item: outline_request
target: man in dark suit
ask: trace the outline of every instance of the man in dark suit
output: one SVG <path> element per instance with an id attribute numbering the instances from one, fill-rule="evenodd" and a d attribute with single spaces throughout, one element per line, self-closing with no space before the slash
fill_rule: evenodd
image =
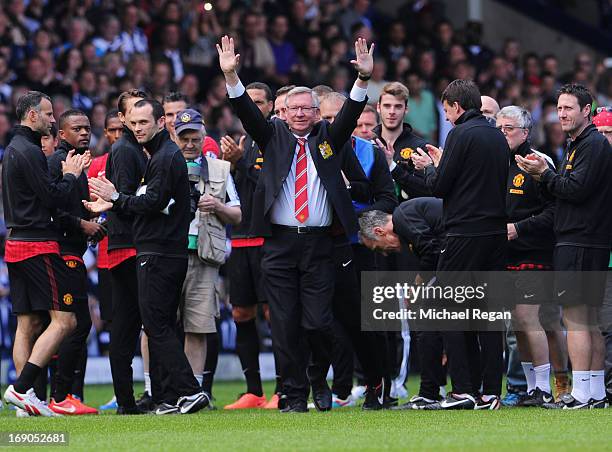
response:
<path id="1" fill-rule="evenodd" d="M 366 91 L 373 64 L 373 46 L 368 50 L 366 40 L 360 39 L 355 43 L 356 59 L 352 61 L 359 74 L 351 93 L 332 125 L 325 121 L 318 121 L 318 97 L 309 88 L 298 87 L 287 93 L 285 100 L 287 111 L 286 122 L 278 119 L 267 121 L 247 94 L 235 71 L 239 58 L 234 52 L 234 40 L 225 36 L 217 47 L 221 69 L 224 74 L 230 100 L 245 128 L 262 150 L 266 161 L 253 196 L 252 231 L 267 238 L 263 247 L 262 271 L 265 281 L 266 295 L 270 305 L 273 341 L 279 359 L 281 376 L 288 401 L 282 412 L 305 412 L 308 389 L 306 374 L 306 357 L 301 345 L 302 331 L 315 359 L 330 353 L 330 328 L 333 318 L 331 304 L 334 286 L 334 274 L 332 233 L 353 235 L 359 228 L 351 200 L 350 188 L 342 177 L 339 159 L 340 150 L 349 138 L 366 103 Z M 331 393 L 326 385 L 320 388 L 313 388 L 313 398 L 318 409 L 330 409 Z"/>

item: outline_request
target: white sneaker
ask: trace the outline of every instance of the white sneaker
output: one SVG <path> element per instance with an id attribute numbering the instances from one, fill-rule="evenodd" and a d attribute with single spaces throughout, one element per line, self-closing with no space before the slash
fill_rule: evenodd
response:
<path id="1" fill-rule="evenodd" d="M 351 395 L 354 401 L 365 397 L 366 390 L 366 386 L 355 386 L 352 388 Z"/>
<path id="2" fill-rule="evenodd" d="M 30 388 L 25 394 L 19 393 L 15 390 L 13 385 L 10 385 L 7 389 L 4 395 L 4 400 L 8 403 L 10 403 L 21 409 L 26 411 L 30 415 L 34 416 L 55 417 L 59 415 L 49 409 L 46 404 L 37 398 L 33 388 Z"/>
<path id="3" fill-rule="evenodd" d="M 352 407 L 356 406 L 356 403 L 351 394 L 346 399 L 342 399 L 337 396 L 338 395 L 332 394 L 332 408 Z"/>

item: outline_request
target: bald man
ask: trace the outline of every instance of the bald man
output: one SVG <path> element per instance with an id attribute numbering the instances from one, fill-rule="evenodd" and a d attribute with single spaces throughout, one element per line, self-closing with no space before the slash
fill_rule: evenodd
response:
<path id="1" fill-rule="evenodd" d="M 485 117 L 495 119 L 495 117 L 500 110 L 500 107 L 497 101 L 493 98 L 489 96 L 481 96 L 481 101 L 482 105 L 481 108 L 481 112 Z"/>

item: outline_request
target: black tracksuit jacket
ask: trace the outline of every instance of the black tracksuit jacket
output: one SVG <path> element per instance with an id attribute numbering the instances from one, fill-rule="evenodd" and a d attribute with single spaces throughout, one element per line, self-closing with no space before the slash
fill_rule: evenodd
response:
<path id="1" fill-rule="evenodd" d="M 419 271 L 424 272 L 435 272 L 439 255 L 445 232 L 442 220 L 443 214 L 443 203 L 441 199 L 430 197 L 419 197 L 402 203 L 393 212 L 392 219 L 394 232 L 399 236 L 401 241 L 405 242 L 411 250 L 420 260 Z"/>
<path id="2" fill-rule="evenodd" d="M 509 148 L 506 140 L 501 131 L 492 126 L 478 110 L 473 109 L 465 112 L 458 118 L 446 141 L 446 146 L 438 167 L 430 165 L 425 168 L 425 181 L 433 196 L 444 199 L 444 223 L 448 236 L 485 236 L 507 233 L 506 188 L 509 165 Z"/>
<path id="3" fill-rule="evenodd" d="M 154 254 L 170 257 L 187 257 L 188 234 L 189 226 L 192 216 L 190 210 L 190 189 L 186 162 L 179 148 L 170 138 L 168 132 L 164 129 L 159 132 L 144 146 L 151 156 L 145 171 L 143 185 L 146 185 L 146 192 L 138 196 L 121 193 L 114 205 L 113 210 L 134 215 L 133 230 L 134 242 L 138 255 Z M 175 200 L 167 215 L 163 211 L 167 208 L 171 200 Z"/>
<path id="4" fill-rule="evenodd" d="M 83 232 L 80 223 L 81 219 L 88 220 L 91 218 L 90 213 L 83 205 L 82 200 L 89 200 L 89 196 L 88 179 L 86 173 L 82 172 L 69 196 L 68 204 L 65 209 L 57 209 L 55 216 L 59 227 L 60 237 L 59 242 L 61 254 L 82 257 L 87 248 L 87 237 Z M 62 140 L 58 147 L 52 155 L 48 157 L 48 162 L 49 172 L 53 181 L 58 182 L 63 178 L 62 171 L 62 164 L 66 159 L 68 152 L 75 148 L 67 142 Z"/>
<path id="5" fill-rule="evenodd" d="M 400 188 L 399 198 L 400 202 L 409 199 L 422 196 L 430 196 L 429 191 L 425 184 L 424 178 L 422 173 L 415 170 L 411 157 L 412 152 L 420 147 L 425 151 L 427 142 L 424 139 L 413 133 L 412 127 L 406 123 L 402 123 L 402 132 L 396 140 L 394 144 L 394 160 L 397 165 L 391 173 L 391 175 Z M 386 145 L 385 141 L 382 137 L 382 125 L 378 125 L 373 130 L 382 143 Z"/>
<path id="6" fill-rule="evenodd" d="M 612 236 L 612 184 L 610 180 L 612 173 L 612 148 L 603 135 L 599 133 L 594 125 L 590 124 L 575 140 L 569 142 L 558 174 L 550 169 L 542 174 L 542 181 L 548 192 L 556 198 L 556 207 L 554 229 L 558 246 L 566 245 L 609 249 Z"/>
<path id="7" fill-rule="evenodd" d="M 143 150 L 130 129 L 124 126 L 122 137 L 114 143 L 111 149 L 105 170 L 107 179 L 113 183 L 117 191 L 126 195 L 134 195 L 137 189 L 142 183 L 148 159 Z M 134 244 L 132 232 L 132 226 L 134 218 L 132 214 L 115 210 L 108 212 L 108 228 L 109 250 L 128 248 L 133 248 Z"/>
<path id="8" fill-rule="evenodd" d="M 6 149 L 3 158 L 2 173 L 4 216 L 8 233 L 8 240 L 33 241 L 57 241 L 59 237 L 57 228 L 53 218 L 55 208 L 67 208 L 70 200 L 70 194 L 76 183 L 76 178 L 71 174 L 65 174 L 58 182 L 52 182 L 48 169 L 47 159 L 41 149 L 41 135 L 26 126 L 18 125 L 14 128 L 14 135 Z"/>
<path id="9" fill-rule="evenodd" d="M 551 265 L 554 242 L 553 224 L 555 207 L 555 201 L 551 196 L 545 193 L 541 183 L 537 182 L 534 178 L 520 169 L 513 156 L 518 155 L 523 157 L 535 152 L 531 149 L 529 141 L 525 141 L 511 154 L 506 197 L 506 205 L 509 222 L 515 225 L 518 235 L 516 239 L 509 241 L 507 250 L 508 264 L 513 266 L 528 263 Z M 549 160 L 549 166 L 554 172 L 554 164 Z M 545 154 L 538 153 L 541 157 Z"/>

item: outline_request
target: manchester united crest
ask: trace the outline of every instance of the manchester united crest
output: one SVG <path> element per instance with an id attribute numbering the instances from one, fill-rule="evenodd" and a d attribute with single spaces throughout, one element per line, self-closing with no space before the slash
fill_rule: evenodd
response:
<path id="1" fill-rule="evenodd" d="M 68 306 L 72 305 L 73 301 L 73 296 L 69 293 L 68 293 L 63 296 L 63 300 L 64 304 Z"/>
<path id="2" fill-rule="evenodd" d="M 66 264 L 69 268 L 73 269 L 77 267 L 77 261 L 73 260 L 68 260 L 67 262 L 66 260 Z"/>
<path id="3" fill-rule="evenodd" d="M 410 159 L 413 152 L 413 149 L 409 147 L 401 149 L 400 154 L 401 158 L 404 159 Z"/>
<path id="4" fill-rule="evenodd" d="M 525 179 L 523 175 L 523 174 L 518 173 L 513 179 L 513 185 L 516 187 L 521 187 L 523 184 Z"/>
<path id="5" fill-rule="evenodd" d="M 327 159 L 333 155 L 333 152 L 331 147 L 327 141 L 324 141 L 324 142 L 318 145 L 319 150 L 321 154 L 324 159 Z"/>

